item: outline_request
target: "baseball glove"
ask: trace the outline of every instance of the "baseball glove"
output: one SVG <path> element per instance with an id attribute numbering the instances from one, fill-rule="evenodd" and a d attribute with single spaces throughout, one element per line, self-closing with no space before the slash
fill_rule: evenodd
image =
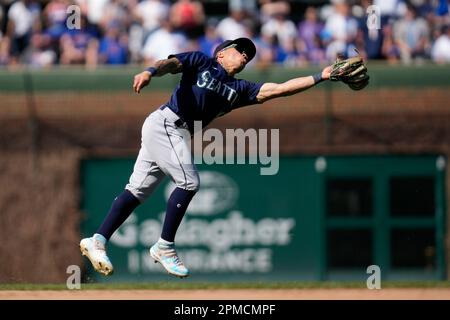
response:
<path id="1" fill-rule="evenodd" d="M 341 81 L 348 85 L 351 89 L 356 90 L 360 90 L 364 88 L 368 85 L 370 77 L 367 73 L 367 68 L 364 64 L 363 58 L 359 55 L 351 58 L 344 59 L 339 55 L 332 67 L 330 78 L 331 81 Z"/>

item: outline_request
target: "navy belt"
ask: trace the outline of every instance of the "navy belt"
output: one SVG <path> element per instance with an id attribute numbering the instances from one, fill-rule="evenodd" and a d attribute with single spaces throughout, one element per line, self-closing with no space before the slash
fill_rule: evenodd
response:
<path id="1" fill-rule="evenodd" d="M 182 120 L 180 116 L 174 112 L 178 117 L 179 119 L 174 122 L 174 124 L 178 127 L 186 127 L 186 128 L 188 127 L 186 122 Z M 164 110 L 164 109 L 169 107 L 167 106 L 169 105 L 165 104 L 163 105 L 158 109 L 163 110 Z"/>

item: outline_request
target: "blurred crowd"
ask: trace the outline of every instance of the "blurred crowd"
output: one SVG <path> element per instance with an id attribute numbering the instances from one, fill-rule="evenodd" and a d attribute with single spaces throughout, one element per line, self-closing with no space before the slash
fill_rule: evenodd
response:
<path id="1" fill-rule="evenodd" d="M 448 0 L 362 0 L 356 1 L 346 0 L 318 1 L 316 6 L 305 6 L 303 12 L 292 12 L 290 1 L 264 0 L 228 0 L 228 11 L 221 15 L 212 15 L 205 11 L 204 2 L 195 0 L 78 0 L 74 1 L 62 0 L 0 0 L 0 66 L 15 66 L 27 64 L 39 68 L 60 64 L 65 65 L 83 64 L 92 68 L 102 64 L 119 65 L 130 63 L 150 65 L 157 60 L 165 58 L 171 53 L 198 50 L 210 55 L 221 41 L 241 37 L 248 37 L 253 39 L 258 48 L 257 55 L 251 64 L 264 66 L 275 63 L 290 66 L 298 66 L 331 62 L 339 55 L 350 56 L 355 54 L 355 48 L 367 59 L 382 59 L 392 63 L 417 63 L 428 60 L 440 63 L 450 63 L 450 20 Z"/>

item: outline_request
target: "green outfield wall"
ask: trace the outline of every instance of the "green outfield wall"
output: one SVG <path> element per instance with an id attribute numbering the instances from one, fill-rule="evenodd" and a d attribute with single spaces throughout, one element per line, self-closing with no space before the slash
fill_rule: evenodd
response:
<path id="1" fill-rule="evenodd" d="M 96 70 L 87 70 L 79 68 L 69 69 L 62 68 L 46 70 L 28 70 L 10 71 L 0 70 L 0 87 L 2 92 L 27 90 L 30 84 L 26 82 L 31 79 L 34 91 L 119 91 L 128 91 L 130 86 L 130 81 L 136 73 L 140 72 L 142 68 L 132 67 L 119 67 L 117 68 L 100 68 Z M 392 66 L 369 62 L 368 66 L 371 79 L 367 89 L 384 87 L 389 88 L 404 86 L 421 88 L 426 87 L 442 87 L 450 85 L 450 65 L 441 66 L 437 65 L 406 66 Z M 309 75 L 317 72 L 321 68 L 318 66 L 299 69 L 272 67 L 264 70 L 251 68 L 239 74 L 237 78 L 242 78 L 252 81 L 267 81 L 276 82 L 285 81 L 294 77 Z M 179 77 L 169 75 L 152 82 L 151 89 L 159 90 L 163 89 L 172 90 L 177 83 Z"/>
<path id="2" fill-rule="evenodd" d="M 260 176 L 260 165 L 200 165 L 201 188 L 191 204 L 176 239 L 180 254 L 192 273 L 191 281 L 224 281 L 353 280 L 364 280 L 369 276 L 366 272 L 369 265 L 379 265 L 384 280 L 408 280 L 445 279 L 445 238 L 444 157 L 437 156 L 367 156 L 333 157 L 294 156 L 280 158 L 279 173 L 272 176 Z M 159 264 L 153 264 L 147 249 L 159 238 L 166 201 L 174 185 L 167 179 L 146 203 L 139 207 L 111 239 L 108 250 L 115 267 L 115 276 L 111 279 L 98 276 L 89 268 L 89 279 L 99 281 L 140 281 L 169 279 Z M 91 158 L 83 161 L 81 167 L 81 209 L 84 214 L 82 232 L 84 236 L 92 234 L 102 221 L 113 199 L 123 189 L 133 168 L 134 158 Z"/>

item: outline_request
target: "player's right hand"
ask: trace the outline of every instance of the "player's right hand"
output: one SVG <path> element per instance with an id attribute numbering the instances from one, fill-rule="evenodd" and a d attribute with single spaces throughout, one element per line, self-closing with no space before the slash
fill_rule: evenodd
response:
<path id="1" fill-rule="evenodd" d="M 135 75 L 134 79 L 133 88 L 135 92 L 139 94 L 142 88 L 143 88 L 149 84 L 151 80 L 151 74 L 149 71 L 145 71 L 136 75 Z"/>

